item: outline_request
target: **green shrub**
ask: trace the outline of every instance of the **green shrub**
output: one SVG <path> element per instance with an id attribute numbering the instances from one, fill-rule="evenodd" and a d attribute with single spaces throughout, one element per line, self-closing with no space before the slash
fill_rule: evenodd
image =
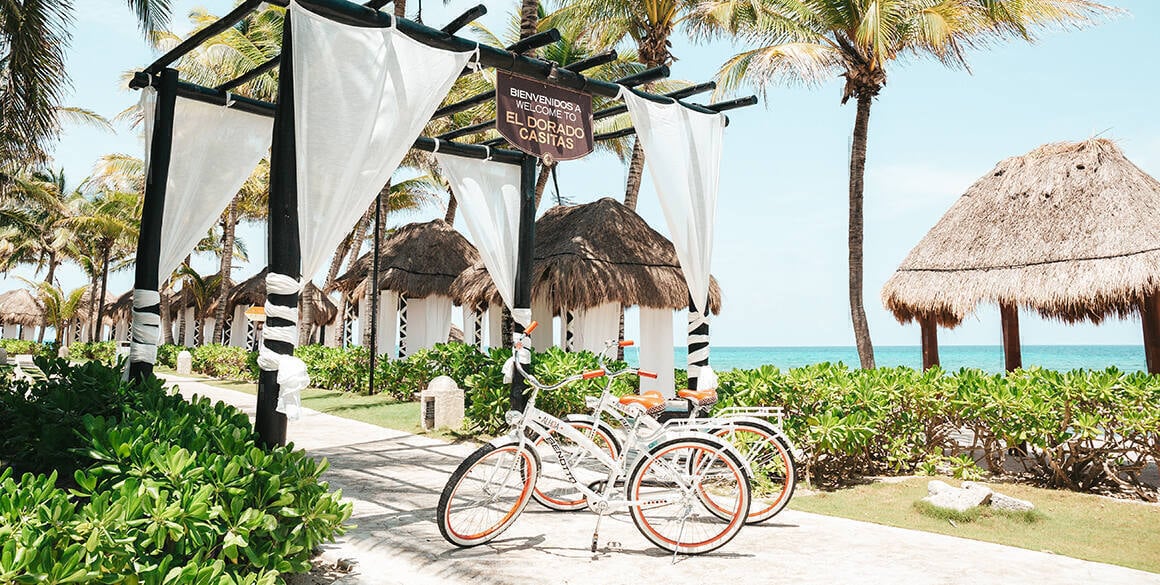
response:
<path id="1" fill-rule="evenodd" d="M 95 360 L 111 365 L 115 363 L 116 357 L 117 342 L 111 341 L 104 341 L 102 342 L 90 342 L 74 343 L 68 347 L 68 358 L 75 361 L 86 361 Z"/>
<path id="2" fill-rule="evenodd" d="M 54 582 L 255 584 L 270 585 L 280 582 L 280 573 L 308 571 L 312 549 L 342 532 L 352 508 L 318 479 L 327 467 L 289 446 L 265 451 L 258 447 L 247 416 L 233 407 L 201 398 L 188 402 L 165 391 L 155 378 L 134 386 L 120 381 L 119 371 L 95 362 L 73 367 L 60 360 L 42 365 L 60 387 L 81 386 L 84 400 L 65 405 L 72 420 L 81 419 L 68 443 L 48 444 L 41 440 L 38 449 L 52 460 L 70 462 L 78 469 L 70 475 L 70 492 L 56 485 L 58 472 L 42 475 L 25 474 L 17 482 L 11 468 L 0 470 L 0 582 Z M 51 406 L 36 398 L 60 393 L 23 384 L 9 389 L 23 390 L 29 404 L 22 407 L 14 397 L 0 404 L 0 416 L 46 412 Z M 98 400 L 101 387 L 108 396 Z"/>
<path id="3" fill-rule="evenodd" d="M 365 393 L 369 377 L 369 353 L 365 348 L 357 346 L 346 348 L 333 348 L 320 345 L 308 345 L 295 348 L 295 356 L 299 357 L 306 364 L 308 373 L 311 379 L 311 385 L 320 388 L 350 392 Z"/>
<path id="4" fill-rule="evenodd" d="M 190 350 L 192 349 L 180 345 L 166 344 L 158 346 L 156 365 L 172 369 L 176 367 L 176 357 L 178 353 L 183 350 Z"/>
<path id="5" fill-rule="evenodd" d="M 40 351 L 40 345 L 34 341 L 17 339 L 1 339 L 0 345 L 9 356 L 20 355 L 37 355 Z"/>
<path id="6" fill-rule="evenodd" d="M 259 369 L 256 363 L 256 354 L 240 347 L 212 344 L 195 347 L 192 351 L 192 370 L 216 378 L 241 381 L 256 382 L 259 375 Z"/>

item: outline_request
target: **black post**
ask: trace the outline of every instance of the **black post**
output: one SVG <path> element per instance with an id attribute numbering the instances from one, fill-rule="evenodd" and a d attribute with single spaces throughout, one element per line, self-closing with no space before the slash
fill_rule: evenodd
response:
<path id="1" fill-rule="evenodd" d="M 300 278 L 301 258 L 297 209 L 293 76 L 292 59 L 282 59 L 279 71 L 279 91 L 272 136 L 268 231 L 268 272 L 282 274 L 296 279 Z M 275 410 L 280 390 L 277 380 L 278 372 L 262 370 L 259 378 L 255 429 L 264 445 L 270 447 L 286 444 L 286 415 Z M 297 307 L 299 294 L 279 295 L 267 293 L 267 302 L 286 307 Z M 261 344 L 279 354 L 288 355 L 293 353 L 293 344 L 269 339 L 264 335 Z M 284 19 L 283 42 L 283 54 L 292 55 L 290 17 L 288 13 Z M 293 326 L 292 322 L 267 315 L 267 326 L 275 327 Z"/>
<path id="2" fill-rule="evenodd" d="M 369 296 L 371 305 L 370 310 L 370 321 L 368 325 L 370 329 L 369 370 L 369 394 L 373 395 L 375 391 L 375 373 L 377 350 L 377 326 L 379 298 L 379 289 L 378 285 L 380 266 L 381 226 L 382 192 L 375 198 L 375 218 L 372 257 L 372 273 L 368 284 L 370 288 Z"/>
<path id="3" fill-rule="evenodd" d="M 531 309 L 532 288 L 531 279 L 534 249 L 536 165 L 539 159 L 526 154 L 521 162 L 520 207 L 519 230 L 514 302 L 516 309 Z M 525 394 L 527 383 L 517 372 L 513 379 L 510 396 L 513 410 L 523 411 L 527 402 Z M 524 325 L 513 319 L 513 330 L 517 333 L 524 332 Z M 531 373 L 531 364 L 525 364 L 524 368 Z"/>
<path id="4" fill-rule="evenodd" d="M 147 173 L 140 230 L 136 256 L 134 289 L 156 291 L 160 288 L 159 267 L 163 214 L 172 149 L 174 115 L 179 75 L 175 69 L 166 68 L 159 74 L 160 80 L 157 89 L 157 98 Z M 129 364 L 129 380 L 140 381 L 152 375 L 154 363 L 135 361 Z M 160 320 L 160 304 L 137 309 L 143 313 L 156 314 Z M 147 343 L 159 345 L 159 339 L 142 339 L 131 333 L 133 344 Z"/>

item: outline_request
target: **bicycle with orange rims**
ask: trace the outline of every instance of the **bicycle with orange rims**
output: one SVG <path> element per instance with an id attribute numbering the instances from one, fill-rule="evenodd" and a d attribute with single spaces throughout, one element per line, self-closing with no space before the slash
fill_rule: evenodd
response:
<path id="1" fill-rule="evenodd" d="M 795 446 L 781 430 L 782 409 L 774 407 L 731 407 L 711 416 L 708 411 L 717 401 L 715 383 L 705 390 L 680 390 L 677 399 L 666 399 L 658 391 L 648 391 L 639 395 L 617 396 L 611 392 L 612 378 L 635 373 L 642 377 L 657 378 L 655 373 L 629 367 L 618 371 L 609 370 L 605 362 L 611 349 L 633 345 L 632 341 L 609 340 L 599 356 L 599 368 L 608 380 L 601 397 L 587 397 L 586 404 L 591 413 L 568 415 L 563 419 L 614 456 L 625 448 L 623 443 L 635 435 L 644 435 L 652 439 L 666 432 L 703 431 L 722 438 L 734 446 L 743 457 L 750 475 L 752 503 L 746 523 L 754 524 L 766 521 L 782 511 L 791 499 L 796 485 Z M 532 497 L 539 503 L 553 510 L 568 511 L 584 508 L 585 500 L 569 481 L 561 481 L 562 469 L 547 462 Z M 634 405 L 648 406 L 644 417 Z M 707 374 L 701 380 L 715 380 L 715 375 Z M 584 470 L 585 458 L 577 466 Z"/>
<path id="2" fill-rule="evenodd" d="M 713 551 L 728 543 L 745 525 L 750 506 L 750 480 L 742 456 L 729 443 L 712 434 L 690 430 L 664 431 L 652 437 L 631 428 L 629 447 L 612 451 L 569 423 L 536 408 L 538 392 L 550 391 L 579 380 L 606 376 L 603 368 L 573 375 L 553 385 L 546 385 L 522 369 L 531 354 L 523 345 L 536 325 L 534 321 L 514 347 L 512 366 L 522 372 L 532 389 L 523 412 L 511 411 L 506 415 L 512 431 L 486 444 L 465 459 L 451 475 L 441 494 L 437 508 L 437 522 L 441 535 L 451 543 L 465 548 L 489 542 L 511 527 L 531 499 L 541 474 L 542 460 L 536 444 L 546 445 L 585 507 L 598 514 L 590 550 L 597 551 L 601 519 L 626 508 L 640 532 L 654 544 L 675 554 L 698 554 Z M 601 472 L 600 481 L 585 481 L 594 470 Z M 643 419 L 647 407 L 642 404 L 635 407 Z"/>

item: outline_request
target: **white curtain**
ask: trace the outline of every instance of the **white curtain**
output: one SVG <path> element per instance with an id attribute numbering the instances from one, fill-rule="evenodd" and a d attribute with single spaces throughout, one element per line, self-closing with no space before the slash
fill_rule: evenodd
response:
<path id="1" fill-rule="evenodd" d="M 270 148 L 272 133 L 272 119 L 232 109 L 177 97 L 174 113 L 171 160 L 168 176 L 161 233 L 161 247 L 158 272 L 162 280 L 168 277 L 206 234 Z M 141 108 L 144 115 L 146 143 L 146 166 L 148 162 L 154 124 L 156 92 L 153 88 L 145 88 L 141 97 Z"/>
<path id="2" fill-rule="evenodd" d="M 675 396 L 673 311 L 666 309 L 660 309 L 641 307 L 640 312 L 640 331 L 639 358 L 640 368 L 659 374 L 656 379 L 641 377 L 641 391 L 650 390 L 658 390 L 667 397 Z"/>
<path id="3" fill-rule="evenodd" d="M 503 343 L 502 326 L 503 309 L 500 305 L 489 305 L 487 312 L 487 327 L 488 331 L 487 344 L 489 348 L 493 348 L 502 347 Z"/>
<path id="4" fill-rule="evenodd" d="M 515 165 L 451 156 L 435 155 L 449 179 L 463 218 L 484 263 L 503 300 L 509 309 L 514 309 L 514 296 L 519 228 L 521 167 Z"/>
<path id="5" fill-rule="evenodd" d="M 642 142 L 650 175 L 658 193 L 662 208 L 683 272 L 696 306 L 703 309 L 708 297 L 714 226 L 725 120 L 722 114 L 702 114 L 677 104 L 660 104 L 635 95 L 628 88 L 621 91 L 637 134 Z"/>
<path id="6" fill-rule="evenodd" d="M 391 359 L 397 359 L 396 346 L 397 340 L 398 304 L 399 296 L 396 291 L 380 290 L 379 299 L 377 339 L 377 353 Z"/>
<path id="7" fill-rule="evenodd" d="M 621 307 L 619 303 L 608 303 L 592 308 L 575 311 L 573 344 L 575 350 L 587 350 L 599 353 L 605 349 L 605 342 L 610 339 L 616 340 L 619 335 L 619 323 Z"/>
<path id="8" fill-rule="evenodd" d="M 392 28 L 354 27 L 330 21 L 292 2 L 290 6 L 294 76 L 295 127 L 299 216 L 303 278 L 311 279 L 383 188 L 467 62 L 472 53 L 455 53 L 429 47 Z"/>
<path id="9" fill-rule="evenodd" d="M 449 296 L 434 295 L 418 299 L 408 299 L 408 340 L 407 345 L 408 355 L 422 349 L 431 348 L 437 343 L 445 342 L 450 331 L 452 307 L 452 302 Z"/>

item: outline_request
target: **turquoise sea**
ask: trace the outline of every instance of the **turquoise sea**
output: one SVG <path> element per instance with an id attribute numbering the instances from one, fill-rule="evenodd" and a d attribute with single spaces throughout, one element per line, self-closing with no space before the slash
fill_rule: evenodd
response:
<path id="1" fill-rule="evenodd" d="M 1113 366 L 1127 372 L 1147 370 L 1142 345 L 1101 345 L 1079 346 L 1053 345 L 1024 345 L 1022 349 L 1023 365 L 1062 371 L 1077 369 L 1104 369 Z M 711 348 L 710 361 L 715 370 L 722 371 L 737 368 L 751 368 L 766 364 L 771 364 L 783 369 L 823 362 L 841 362 L 856 368 L 859 362 L 855 347 L 742 347 L 716 346 Z M 955 371 L 961 368 L 976 368 L 992 372 L 1001 372 L 1003 368 L 1003 354 L 1001 346 L 946 345 L 939 348 L 941 365 L 945 370 Z M 877 366 L 896 366 L 921 367 L 921 346 L 877 346 L 875 352 Z M 679 367 L 686 363 L 686 348 L 675 348 L 675 364 Z M 637 347 L 626 348 L 626 359 L 633 364 L 637 363 Z"/>

